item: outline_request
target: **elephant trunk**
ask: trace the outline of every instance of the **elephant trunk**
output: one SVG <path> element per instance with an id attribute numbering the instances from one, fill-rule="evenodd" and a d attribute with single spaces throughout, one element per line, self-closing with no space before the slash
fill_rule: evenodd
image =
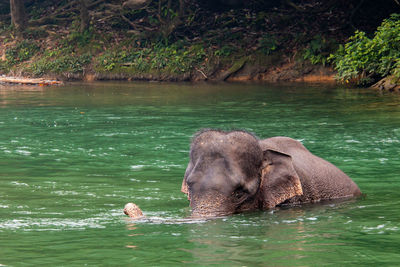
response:
<path id="1" fill-rule="evenodd" d="M 190 204 L 192 211 L 192 217 L 213 217 L 224 216 L 236 213 L 258 209 L 258 199 L 256 195 L 252 196 L 244 196 L 240 198 L 237 198 L 237 194 L 233 193 L 231 195 L 227 196 L 222 193 L 215 191 L 203 193 L 197 194 L 189 194 L 190 198 Z"/>
<path id="2" fill-rule="evenodd" d="M 196 194 L 191 193 L 189 194 L 190 198 L 190 204 L 192 211 L 192 217 L 215 217 L 227 215 L 231 214 L 235 212 L 235 208 L 233 204 L 230 199 L 218 192 L 214 191 L 212 192 L 208 192 Z"/>

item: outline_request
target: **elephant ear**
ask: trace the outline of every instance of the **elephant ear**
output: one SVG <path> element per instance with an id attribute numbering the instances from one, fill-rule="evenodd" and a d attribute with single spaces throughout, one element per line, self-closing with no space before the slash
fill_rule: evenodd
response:
<path id="1" fill-rule="evenodd" d="M 268 149 L 263 152 L 263 163 L 261 171 L 261 182 L 260 189 L 262 190 L 263 204 L 263 209 L 269 209 L 274 207 L 293 197 L 298 196 L 303 194 L 302 186 L 298 175 L 293 165 L 292 157 L 289 155 L 273 149 Z"/>

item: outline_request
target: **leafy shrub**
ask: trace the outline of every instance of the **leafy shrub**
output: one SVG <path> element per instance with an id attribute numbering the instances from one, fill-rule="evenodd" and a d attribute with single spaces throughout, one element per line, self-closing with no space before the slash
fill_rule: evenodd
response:
<path id="1" fill-rule="evenodd" d="M 35 43 L 25 40 L 16 45 L 15 47 L 8 48 L 6 51 L 6 60 L 8 65 L 14 65 L 27 60 L 31 58 L 33 55 L 39 51 L 39 45 L 38 47 Z"/>
<path id="2" fill-rule="evenodd" d="M 72 31 L 64 41 L 64 45 L 67 46 L 71 46 L 71 44 L 75 44 L 79 47 L 81 48 L 84 47 L 90 43 L 93 38 L 92 30 L 90 28 L 89 30 L 82 32 L 82 33 L 78 31 Z"/>
<path id="3" fill-rule="evenodd" d="M 336 47 L 337 46 L 335 42 L 331 40 L 329 40 L 325 38 L 320 35 L 316 35 L 308 44 L 306 48 L 303 52 L 303 57 L 305 60 L 309 60 L 313 64 L 321 64 L 325 66 L 329 55 Z"/>
<path id="4" fill-rule="evenodd" d="M 333 62 L 338 73 L 337 78 L 343 82 L 347 82 L 352 79 L 356 80 L 359 85 L 371 83 L 375 77 L 382 77 L 391 74 L 400 76 L 400 65 L 399 61 L 400 55 L 400 14 L 392 14 L 389 19 L 385 19 L 377 29 L 372 39 L 368 37 L 365 32 L 360 31 L 356 31 L 355 35 L 351 37 L 347 43 L 339 48 L 329 59 Z"/>
<path id="5" fill-rule="evenodd" d="M 48 54 L 32 64 L 31 67 L 32 72 L 36 75 L 42 75 L 48 72 L 58 73 L 67 72 L 76 73 L 83 72 L 85 66 L 91 62 L 92 56 L 89 54 L 76 55 L 72 54 L 66 55 L 61 55 L 58 53 L 48 53 Z"/>
<path id="6" fill-rule="evenodd" d="M 177 44 L 168 45 L 168 46 L 159 43 L 153 47 L 120 50 L 107 52 L 98 58 L 96 64 L 98 70 L 112 71 L 121 67 L 127 67 L 138 72 L 161 71 L 172 73 L 184 73 L 189 71 L 193 68 L 194 64 L 200 62 L 206 55 L 205 49 L 200 45 L 196 45 L 188 47 L 181 47 Z"/>
<path id="7" fill-rule="evenodd" d="M 394 77 L 395 78 L 398 80 L 396 81 L 400 81 L 400 58 L 398 59 L 397 60 L 394 66 L 392 73 Z"/>
<path id="8" fill-rule="evenodd" d="M 118 57 L 117 53 L 106 53 L 104 54 L 99 56 L 97 60 L 97 64 L 107 71 L 110 71 L 115 68 L 115 67 L 119 60 L 118 61 Z"/>
<path id="9" fill-rule="evenodd" d="M 268 55 L 272 54 L 278 47 L 276 39 L 272 36 L 267 34 L 261 38 L 259 45 L 260 46 L 260 50 L 263 54 Z"/>

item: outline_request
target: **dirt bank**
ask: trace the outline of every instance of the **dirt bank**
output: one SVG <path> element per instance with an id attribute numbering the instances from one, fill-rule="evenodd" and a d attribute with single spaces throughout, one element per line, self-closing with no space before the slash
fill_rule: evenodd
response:
<path id="1" fill-rule="evenodd" d="M 265 66 L 248 62 L 246 62 L 239 66 L 232 65 L 215 67 L 210 76 L 200 69 L 196 68 L 192 71 L 180 74 L 174 74 L 157 72 L 151 73 L 134 73 L 127 71 L 115 72 L 96 72 L 95 70 L 89 69 L 82 73 L 75 73 L 65 72 L 61 74 L 49 74 L 45 75 L 46 79 L 52 80 L 73 81 L 87 81 L 110 80 L 143 81 L 159 81 L 176 82 L 189 81 L 193 82 L 204 81 L 229 81 L 234 82 L 255 81 L 278 82 L 284 82 L 335 83 L 335 71 L 330 67 L 317 65 L 313 65 L 309 63 L 301 62 L 282 62 L 276 65 L 271 65 Z M 32 77 L 33 75 L 25 72 L 23 76 Z"/>

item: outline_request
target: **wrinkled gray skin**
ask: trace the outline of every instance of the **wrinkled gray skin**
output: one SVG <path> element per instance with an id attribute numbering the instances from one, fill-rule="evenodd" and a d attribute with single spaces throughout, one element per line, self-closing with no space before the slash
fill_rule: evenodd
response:
<path id="1" fill-rule="evenodd" d="M 312 154 L 299 141 L 286 137 L 276 137 L 260 140 L 248 133 L 243 131 L 226 132 L 217 130 L 206 130 L 197 134 L 192 141 L 190 153 L 190 161 L 187 167 L 183 181 L 181 190 L 188 195 L 193 216 L 217 216 L 259 209 L 263 210 L 270 209 L 283 204 L 294 204 L 318 202 L 322 200 L 327 200 L 356 197 L 361 195 L 359 188 L 346 174 L 330 163 Z"/>

